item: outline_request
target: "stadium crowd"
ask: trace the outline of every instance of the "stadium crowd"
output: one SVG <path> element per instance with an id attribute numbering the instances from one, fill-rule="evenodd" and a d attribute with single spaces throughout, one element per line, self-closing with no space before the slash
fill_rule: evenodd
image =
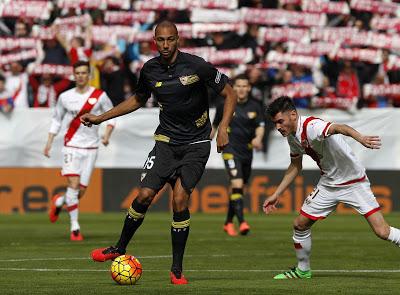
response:
<path id="1" fill-rule="evenodd" d="M 252 97 L 265 104 L 282 95 L 293 97 L 297 108 L 339 108 L 344 109 L 390 107 L 400 107 L 400 39 L 398 35 L 400 20 L 397 16 L 400 4 L 395 1 L 353 0 L 349 1 L 319 0 L 181 0 L 173 1 L 151 0 L 64 0 L 46 1 L 15 0 L 1 2 L 0 7 L 0 109 L 4 112 L 10 112 L 15 108 L 40 107 L 54 107 L 59 93 L 73 86 L 71 65 L 80 60 L 89 60 L 93 68 L 91 84 L 106 91 L 114 106 L 133 93 L 138 79 L 137 75 L 143 63 L 155 56 L 157 52 L 152 40 L 154 26 L 164 19 L 177 23 L 180 34 L 180 49 L 201 56 L 232 78 L 243 73 L 247 74 L 252 85 Z M 211 106 L 216 104 L 219 97 L 214 93 L 210 93 Z M 145 106 L 152 107 L 158 105 L 154 99 L 150 99 Z"/>

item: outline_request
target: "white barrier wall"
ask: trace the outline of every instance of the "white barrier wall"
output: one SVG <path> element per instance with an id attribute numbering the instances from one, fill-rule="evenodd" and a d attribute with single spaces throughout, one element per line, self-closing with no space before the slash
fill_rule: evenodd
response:
<path id="1" fill-rule="evenodd" d="M 61 149 L 63 141 L 63 131 L 57 136 L 49 159 L 43 156 L 42 152 L 46 142 L 52 111 L 48 109 L 27 109 L 25 110 L 15 110 L 11 117 L 0 113 L 0 167 L 59 167 L 61 163 Z M 352 113 L 337 110 L 307 111 L 307 115 L 312 115 L 329 121 L 348 124 L 365 134 L 381 136 L 383 145 L 381 150 L 368 150 L 352 140 L 348 140 L 355 152 L 367 169 L 386 170 L 400 170 L 400 110 L 394 109 L 365 109 Z M 141 168 L 154 144 L 152 135 L 158 124 L 158 109 L 141 109 L 136 112 L 119 118 L 109 146 L 100 148 L 97 167 L 108 168 Z M 269 151 L 266 156 L 262 153 L 256 153 L 254 158 L 253 167 L 261 169 L 286 169 L 289 162 L 289 150 L 286 140 L 275 130 L 271 135 Z M 223 168 L 223 163 L 219 154 L 217 154 L 214 140 L 210 158 L 208 164 L 208 168 Z M 317 167 L 309 157 L 304 157 L 304 169 L 317 169 Z M 212 119 L 215 110 L 210 110 Z"/>

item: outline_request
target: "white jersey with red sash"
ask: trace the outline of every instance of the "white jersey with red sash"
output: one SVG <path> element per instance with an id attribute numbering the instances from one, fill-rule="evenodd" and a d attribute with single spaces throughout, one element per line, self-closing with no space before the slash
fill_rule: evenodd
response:
<path id="1" fill-rule="evenodd" d="M 79 117 L 85 113 L 89 112 L 93 114 L 98 115 L 107 111 L 113 107 L 113 106 L 111 101 L 103 90 L 95 89 L 94 87 L 90 87 L 85 93 L 79 93 L 76 88 L 71 89 L 60 94 L 54 112 L 49 133 L 57 134 L 64 123 L 66 126 L 66 133 L 64 137 L 64 145 L 69 147 L 84 148 L 97 148 L 99 144 L 100 140 L 98 132 L 99 126 L 94 125 L 90 128 L 85 126 L 80 123 Z M 109 120 L 106 124 L 115 125 L 115 120 Z"/>
<path id="2" fill-rule="evenodd" d="M 289 135 L 287 139 L 290 147 L 291 157 L 294 158 L 307 153 L 317 164 L 321 171 L 321 178 L 318 184 L 329 186 L 343 186 L 362 181 L 366 179 L 365 168 L 359 162 L 350 147 L 344 139 L 342 135 L 333 135 L 329 136 L 327 132 L 332 123 L 324 121 L 318 118 L 312 117 L 300 116 L 298 122 L 297 130 L 295 135 Z"/>

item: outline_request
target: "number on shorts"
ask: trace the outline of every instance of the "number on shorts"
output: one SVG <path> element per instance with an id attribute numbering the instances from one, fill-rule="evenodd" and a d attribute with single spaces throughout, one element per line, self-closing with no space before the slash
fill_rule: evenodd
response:
<path id="1" fill-rule="evenodd" d="M 72 153 L 66 153 L 68 154 L 64 154 L 64 163 L 67 164 L 71 162 L 72 161 L 72 157 L 73 157 Z"/>
<path id="2" fill-rule="evenodd" d="M 148 157 L 145 163 L 143 168 L 146 169 L 151 169 L 153 167 L 154 163 L 155 156 L 151 156 L 149 157 Z"/>
<path id="3" fill-rule="evenodd" d="M 235 167 L 235 163 L 234 159 L 229 159 L 228 161 L 228 165 L 230 169 L 234 169 Z"/>

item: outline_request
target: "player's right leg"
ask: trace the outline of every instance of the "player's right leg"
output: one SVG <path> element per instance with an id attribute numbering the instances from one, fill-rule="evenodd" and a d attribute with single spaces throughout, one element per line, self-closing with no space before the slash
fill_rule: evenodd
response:
<path id="1" fill-rule="evenodd" d="M 392 227 L 388 225 L 380 211 L 376 211 L 367 216 L 366 218 L 371 227 L 376 235 L 380 238 L 384 240 L 387 240 L 393 243 L 399 247 L 400 247 L 400 230 L 397 228 Z"/>
<path id="2" fill-rule="evenodd" d="M 137 197 L 133 202 L 127 213 L 119 240 L 115 246 L 93 250 L 91 254 L 93 260 L 102 262 L 116 258 L 120 255 L 125 254 L 127 246 L 136 231 L 143 222 L 147 210 L 158 191 L 164 186 L 174 169 L 173 163 L 174 159 L 172 151 L 168 144 L 157 141 L 153 149 L 149 154 L 143 168 L 140 181 L 141 188 Z"/>
<path id="3" fill-rule="evenodd" d="M 128 244 L 136 231 L 142 224 L 147 210 L 155 196 L 157 192 L 152 189 L 146 188 L 141 188 L 137 197 L 133 201 L 131 206 L 128 210 L 120 236 L 119 240 L 115 246 L 111 246 L 107 248 L 102 248 L 93 250 L 91 254 L 93 261 L 103 262 L 107 260 L 111 260 L 117 257 L 126 253 L 126 249 Z"/>

